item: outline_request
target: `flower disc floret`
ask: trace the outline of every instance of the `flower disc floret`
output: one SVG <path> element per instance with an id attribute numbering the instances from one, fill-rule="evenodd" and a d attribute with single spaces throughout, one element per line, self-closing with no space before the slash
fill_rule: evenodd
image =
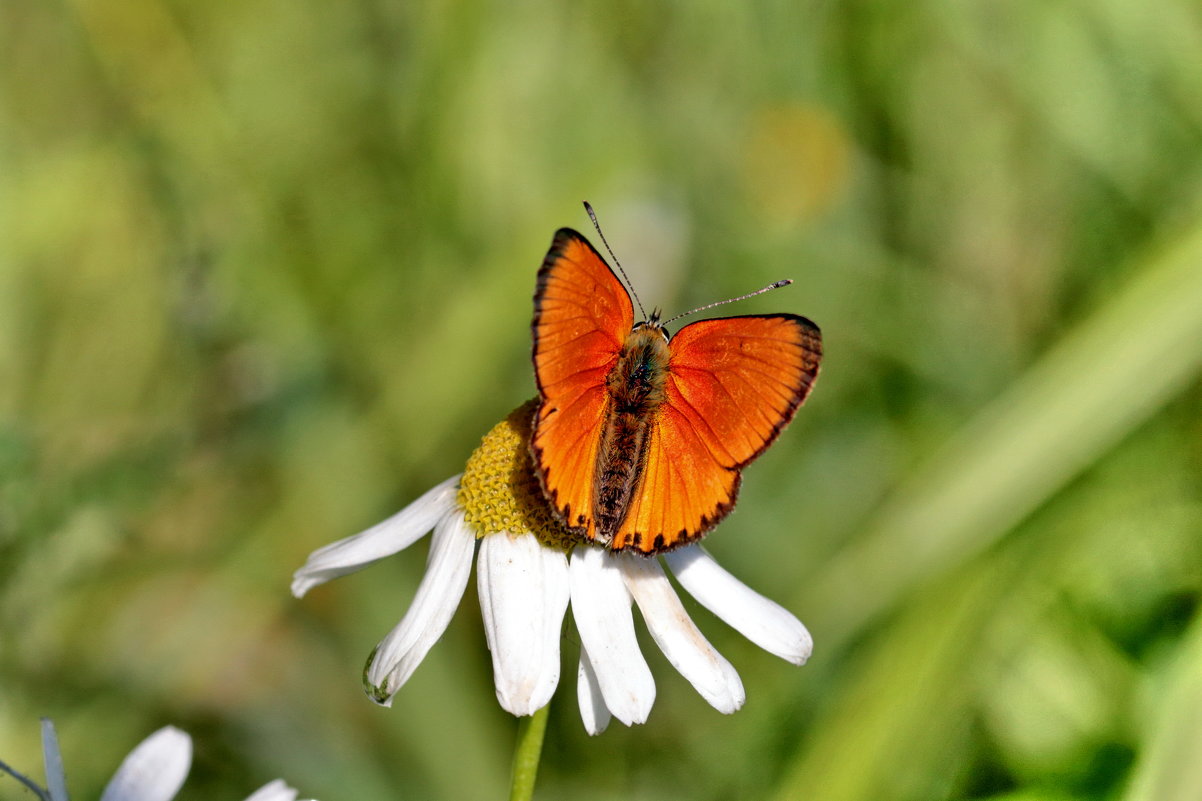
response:
<path id="1" fill-rule="evenodd" d="M 487 433 L 467 462 L 460 481 L 458 501 L 467 523 L 480 537 L 503 532 L 512 535 L 519 532 L 530 532 L 544 545 L 568 553 L 578 541 L 555 518 L 544 497 L 533 467 L 528 445 L 538 400 L 531 400 L 516 409 Z"/>

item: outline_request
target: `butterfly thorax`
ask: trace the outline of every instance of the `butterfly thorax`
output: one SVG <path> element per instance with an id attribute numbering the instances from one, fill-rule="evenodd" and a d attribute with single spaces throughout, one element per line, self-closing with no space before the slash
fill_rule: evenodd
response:
<path id="1" fill-rule="evenodd" d="M 597 454 L 594 488 L 595 538 L 606 544 L 610 543 L 627 514 L 630 502 L 642 476 L 647 451 L 648 437 L 657 413 L 664 400 L 670 353 L 666 332 L 655 320 L 635 326 L 627 337 L 622 352 L 607 378 L 607 403 L 604 428 Z"/>

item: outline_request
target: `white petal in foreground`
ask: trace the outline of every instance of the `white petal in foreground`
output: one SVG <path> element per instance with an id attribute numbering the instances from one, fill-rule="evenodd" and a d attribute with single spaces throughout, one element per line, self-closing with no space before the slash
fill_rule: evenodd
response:
<path id="1" fill-rule="evenodd" d="M 443 517 L 435 528 L 431 542 L 426 571 L 409 608 L 401 621 L 381 642 L 371 657 L 365 678 L 369 686 L 368 694 L 379 704 L 389 707 L 393 695 L 408 679 L 430 649 L 445 631 L 463 595 L 469 578 L 476 538 L 459 513 Z"/>
<path id="2" fill-rule="evenodd" d="M 101 801 L 170 801 L 181 787 L 188 773 L 192 756 L 192 745 L 190 736 L 176 728 L 169 726 L 157 731 L 145 739 L 128 755 L 102 794 Z"/>
<path id="3" fill-rule="evenodd" d="M 411 545 L 432 529 L 438 522 L 455 508 L 460 476 L 457 475 L 431 489 L 404 509 L 386 520 L 360 533 L 325 546 L 313 552 L 302 567 L 294 573 L 291 590 L 294 597 L 301 597 L 311 588 L 337 577 L 355 572 Z"/>
<path id="4" fill-rule="evenodd" d="M 568 562 L 564 553 L 544 546 L 530 533 L 515 536 L 499 533 L 482 538 L 477 564 L 478 587 L 486 638 L 492 657 L 497 697 L 502 707 L 514 715 L 530 715 L 548 703 L 558 683 L 560 668 L 560 644 L 562 624 L 569 600 Z"/>
<path id="5" fill-rule="evenodd" d="M 737 672 L 709 643 L 690 619 L 657 560 L 637 556 L 617 555 L 618 560 L 628 588 L 643 616 L 650 633 L 671 664 L 692 684 L 707 702 L 720 712 L 730 714 L 739 709 L 745 701 L 745 691 Z"/>
<path id="6" fill-rule="evenodd" d="M 611 714 L 605 703 L 595 672 L 588 657 L 586 649 L 581 646 L 578 671 L 577 695 L 583 724 L 588 734 L 597 735 L 606 729 L 611 718 Z"/>
<path id="7" fill-rule="evenodd" d="M 68 801 L 65 779 L 65 771 L 54 725 L 50 719 L 42 718 L 41 724 L 43 752 L 47 789 L 51 801 Z"/>
<path id="8" fill-rule="evenodd" d="M 631 609 L 631 598 L 615 557 L 600 547 L 578 547 L 573 551 L 570 568 L 573 615 L 581 638 L 582 651 L 588 651 L 588 660 L 608 710 L 627 726 L 644 723 L 654 703 L 656 692 L 653 676 L 638 646 Z"/>
<path id="9" fill-rule="evenodd" d="M 679 582 L 699 603 L 761 648 L 798 665 L 804 664 L 812 652 L 812 639 L 806 627 L 791 613 L 773 601 L 752 590 L 719 565 L 699 544 L 667 553 L 663 556 Z"/>
<path id="10" fill-rule="evenodd" d="M 296 801 L 298 794 L 296 790 L 290 787 L 281 779 L 277 779 L 260 788 L 245 800 L 248 801 Z"/>

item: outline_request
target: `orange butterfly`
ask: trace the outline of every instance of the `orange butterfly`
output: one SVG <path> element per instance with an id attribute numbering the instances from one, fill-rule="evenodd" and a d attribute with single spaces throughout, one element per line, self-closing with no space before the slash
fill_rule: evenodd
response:
<path id="1" fill-rule="evenodd" d="M 812 388 L 822 354 L 820 329 L 804 317 L 788 314 L 719 318 L 690 323 L 671 337 L 656 312 L 636 324 L 630 296 L 603 258 L 576 230 L 558 230 L 538 275 L 533 322 L 533 363 L 541 400 L 530 444 L 536 472 L 552 508 L 570 530 L 617 550 L 634 550 L 650 556 L 698 540 L 734 508 L 741 470 L 767 448 L 793 416 Z"/>

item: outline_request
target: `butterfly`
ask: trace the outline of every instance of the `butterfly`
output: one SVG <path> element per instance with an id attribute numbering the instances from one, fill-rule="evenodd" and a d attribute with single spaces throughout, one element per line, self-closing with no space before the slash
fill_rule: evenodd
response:
<path id="1" fill-rule="evenodd" d="M 700 539 L 734 508 L 743 468 L 759 456 L 788 424 L 813 387 L 822 355 L 820 329 L 808 319 L 792 314 L 736 316 L 691 322 L 672 336 L 656 312 L 636 323 L 631 297 L 602 256 L 578 232 L 565 227 L 556 232 L 537 277 L 532 327 L 534 368 L 540 399 L 529 444 L 535 471 L 548 502 L 561 523 L 575 534 L 615 550 L 654 555 Z"/>

